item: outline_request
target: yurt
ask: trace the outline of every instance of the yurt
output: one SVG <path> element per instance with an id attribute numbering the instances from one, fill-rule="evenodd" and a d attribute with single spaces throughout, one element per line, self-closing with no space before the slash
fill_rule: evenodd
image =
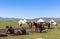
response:
<path id="1" fill-rule="evenodd" d="M 55 23 L 54 21 L 53 25 L 57 25 L 56 21 Z"/>
<path id="2" fill-rule="evenodd" d="M 39 19 L 37 22 L 45 22 L 43 19 Z"/>
<path id="3" fill-rule="evenodd" d="M 57 26 L 57 22 L 55 22 L 52 18 L 50 21 L 50 24 L 55 26 L 56 24 Z"/>
<path id="4" fill-rule="evenodd" d="M 55 22 L 52 18 L 50 21 L 50 23 L 54 23 Z"/>

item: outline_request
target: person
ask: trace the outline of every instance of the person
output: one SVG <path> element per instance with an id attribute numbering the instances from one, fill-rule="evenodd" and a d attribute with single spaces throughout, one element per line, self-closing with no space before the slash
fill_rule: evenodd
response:
<path id="1" fill-rule="evenodd" d="M 25 35 L 26 33 L 26 29 L 24 28 L 21 29 L 22 35 Z"/>
<path id="2" fill-rule="evenodd" d="M 10 34 L 14 34 L 14 30 L 11 26 L 8 30 L 10 33 Z"/>
<path id="3" fill-rule="evenodd" d="M 9 33 L 11 32 L 8 31 L 9 27 L 10 26 L 6 26 L 6 33 L 10 34 Z"/>
<path id="4" fill-rule="evenodd" d="M 20 30 L 14 30 L 14 34 L 17 35 L 21 35 L 22 34 Z"/>

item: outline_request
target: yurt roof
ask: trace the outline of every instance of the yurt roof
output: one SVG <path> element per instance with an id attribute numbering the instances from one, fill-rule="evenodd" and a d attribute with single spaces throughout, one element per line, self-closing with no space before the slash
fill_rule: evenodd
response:
<path id="1" fill-rule="evenodd" d="M 43 19 L 39 19 L 37 22 L 45 22 Z"/>
<path id="2" fill-rule="evenodd" d="M 50 21 L 51 22 L 55 22 L 52 18 Z"/>

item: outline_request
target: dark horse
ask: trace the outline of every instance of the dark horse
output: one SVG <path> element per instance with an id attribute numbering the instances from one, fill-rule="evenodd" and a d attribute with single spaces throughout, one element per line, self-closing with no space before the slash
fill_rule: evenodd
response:
<path id="1" fill-rule="evenodd" d="M 31 22 L 27 22 L 29 26 L 30 30 L 31 29 L 34 27 L 35 27 L 35 31 L 38 32 L 38 28 L 41 33 L 43 29 L 42 24 L 42 23 Z"/>
<path id="2" fill-rule="evenodd" d="M 48 22 L 43 22 L 43 27 L 46 26 L 48 26 L 48 29 L 50 29 L 50 23 Z"/>
<path id="3" fill-rule="evenodd" d="M 29 28 L 33 28 L 33 22 L 25 22 L 28 24 Z"/>
<path id="4" fill-rule="evenodd" d="M 41 33 L 44 28 L 44 26 L 48 26 L 48 29 L 50 29 L 50 23 L 48 22 L 38 22 L 40 23 L 32 22 L 27 22 L 27 23 L 29 26 L 29 28 L 33 28 L 34 25 L 35 27 L 35 31 L 37 32 L 39 28 L 40 31 Z"/>

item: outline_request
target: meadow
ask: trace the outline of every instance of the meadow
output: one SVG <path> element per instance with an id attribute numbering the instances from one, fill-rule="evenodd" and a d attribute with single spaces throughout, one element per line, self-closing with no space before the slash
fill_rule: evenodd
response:
<path id="1" fill-rule="evenodd" d="M 10 36 L 10 35 L 7 37 L 0 37 L 0 39 L 35 39 L 39 38 L 46 39 L 60 39 L 60 24 L 59 22 L 57 28 L 49 29 L 45 29 L 46 33 L 32 33 L 28 35 L 24 35 L 16 36 Z M 20 26 L 19 26 L 17 21 L 0 21 L 0 29 L 5 29 L 6 25 L 9 25 L 13 27 L 14 28 L 20 28 Z M 27 23 L 26 25 L 23 25 L 23 27 L 28 27 Z"/>

